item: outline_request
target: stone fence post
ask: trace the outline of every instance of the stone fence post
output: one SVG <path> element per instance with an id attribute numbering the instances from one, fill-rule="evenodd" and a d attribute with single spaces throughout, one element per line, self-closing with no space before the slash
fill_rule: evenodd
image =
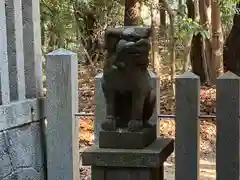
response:
<path id="1" fill-rule="evenodd" d="M 175 180 L 181 180 L 183 179 L 188 180 L 199 179 L 199 153 L 200 151 L 199 146 L 200 142 L 199 137 L 199 129 L 200 124 L 199 122 L 200 102 L 200 98 L 199 94 L 200 88 L 200 81 L 199 77 L 194 74 L 190 72 L 187 72 L 182 75 L 176 78 L 176 129 L 175 152 L 175 165 L 176 169 L 175 174 Z"/>
<path id="2" fill-rule="evenodd" d="M 10 98 L 9 79 L 8 63 L 7 50 L 7 33 L 6 20 L 5 1 L 0 1 L 0 43 L 1 41 L 0 46 L 0 105 L 4 105 L 9 103 L 10 102 Z"/>
<path id="3" fill-rule="evenodd" d="M 217 88 L 216 95 L 216 100 L 217 104 L 216 111 L 217 134 L 216 141 L 216 179 L 219 180 L 231 179 L 232 180 L 238 180 L 240 175 L 239 168 L 239 156 L 240 158 L 239 150 L 240 152 L 239 141 L 240 132 L 239 128 L 240 96 L 240 77 L 236 75 L 231 72 L 227 72 L 218 78 L 216 88 Z"/>
<path id="4" fill-rule="evenodd" d="M 78 123 L 75 117 L 78 107 L 77 78 L 77 56 L 75 53 L 68 51 L 64 49 L 59 49 L 48 54 L 47 53 L 46 70 L 46 82 L 47 86 L 46 109 L 47 128 L 46 129 L 47 153 L 47 175 L 49 180 L 79 180 L 79 156 L 78 133 Z"/>

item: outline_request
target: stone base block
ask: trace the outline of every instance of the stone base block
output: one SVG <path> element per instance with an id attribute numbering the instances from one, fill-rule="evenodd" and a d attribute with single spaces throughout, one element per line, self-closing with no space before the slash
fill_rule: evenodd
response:
<path id="1" fill-rule="evenodd" d="M 92 180 L 146 180 L 164 180 L 164 173 L 163 164 L 169 155 L 173 152 L 174 148 L 174 140 L 167 138 L 157 138 L 152 144 L 148 146 L 143 149 L 119 149 L 99 148 L 98 146 L 94 145 L 85 150 L 82 155 L 82 164 L 88 166 L 92 166 Z"/>
<path id="2" fill-rule="evenodd" d="M 150 167 L 155 168 L 161 166 L 161 165 L 173 151 L 174 149 L 174 141 L 173 139 L 165 138 L 157 138 L 152 144 L 148 146 L 143 149 L 120 149 L 100 148 L 96 145 L 93 145 L 85 150 L 82 154 L 82 164 L 85 166 L 92 166 L 92 165 L 96 166 L 119 167 Z"/>
<path id="3" fill-rule="evenodd" d="M 163 166 L 156 168 L 113 168 L 99 167 L 93 166 L 91 168 L 91 179 L 94 180 L 138 180 L 164 180 L 164 171 Z"/>
<path id="4" fill-rule="evenodd" d="M 149 145 L 155 141 L 157 137 L 156 130 L 156 125 L 152 126 L 154 127 L 149 128 L 145 128 L 140 132 L 128 132 L 127 130 L 117 131 L 100 131 L 99 136 L 99 147 L 101 148 L 105 148 L 124 149 L 142 149 Z"/>

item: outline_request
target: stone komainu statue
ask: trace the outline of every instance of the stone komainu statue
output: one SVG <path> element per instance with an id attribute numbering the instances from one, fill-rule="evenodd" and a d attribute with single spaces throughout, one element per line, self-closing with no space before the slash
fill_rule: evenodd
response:
<path id="1" fill-rule="evenodd" d="M 150 82 L 150 77 L 147 68 L 149 64 L 149 59 L 150 41 L 149 43 L 150 32 L 150 28 L 134 27 L 122 27 L 107 30 L 105 34 L 105 45 L 107 52 L 107 56 L 104 65 L 103 72 L 102 87 L 106 102 L 106 117 L 102 125 L 102 129 L 106 131 L 115 130 L 118 128 L 123 128 L 128 127 L 128 130 L 133 132 L 140 131 L 144 128 L 152 126 L 147 122 L 152 115 L 155 105 L 155 99 L 156 101 L 155 89 L 152 89 Z"/>

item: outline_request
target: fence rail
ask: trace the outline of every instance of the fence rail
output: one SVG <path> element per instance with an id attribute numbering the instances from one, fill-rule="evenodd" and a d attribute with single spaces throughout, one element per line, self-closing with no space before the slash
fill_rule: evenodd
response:
<path id="1" fill-rule="evenodd" d="M 158 115 L 158 118 L 166 118 L 175 119 L 176 117 L 176 115 L 172 114 L 162 114 Z M 199 115 L 198 118 L 201 119 L 214 119 L 217 117 L 214 115 Z M 96 116 L 94 115 L 96 114 L 92 113 L 78 112 L 80 113 L 75 113 L 75 116 Z"/>

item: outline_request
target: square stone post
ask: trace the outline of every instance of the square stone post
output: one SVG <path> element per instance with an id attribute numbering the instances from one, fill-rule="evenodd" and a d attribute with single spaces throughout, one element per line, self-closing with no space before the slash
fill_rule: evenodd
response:
<path id="1" fill-rule="evenodd" d="M 199 121 L 200 103 L 200 98 L 199 94 L 200 90 L 200 81 L 199 77 L 194 74 L 190 72 L 187 72 L 182 75 L 176 78 L 176 129 L 175 152 L 175 180 L 199 180 L 199 157 L 200 151 L 199 146 L 200 142 L 199 137 L 200 134 L 199 129 L 200 125 Z"/>
<path id="2" fill-rule="evenodd" d="M 240 134 L 240 124 L 239 120 L 240 110 L 240 77 L 236 75 L 231 72 L 227 72 L 223 75 L 217 79 L 217 84 L 216 99 L 217 103 L 216 114 L 217 117 L 216 122 L 217 127 L 216 150 L 216 180 L 224 180 L 228 179 L 235 180 L 240 180 L 240 174 L 239 170 L 240 166 L 239 162 L 240 160 L 240 140 L 239 142 Z"/>
<path id="3" fill-rule="evenodd" d="M 59 49 L 48 54 L 47 53 L 46 72 L 47 95 L 46 100 L 46 112 L 47 126 L 46 130 L 47 152 L 47 165 L 48 171 L 47 175 L 49 180 L 79 180 L 79 145 L 78 138 L 79 124 L 75 117 L 75 113 L 77 112 L 78 103 L 77 68 L 77 55 L 71 52 L 64 49 Z"/>

